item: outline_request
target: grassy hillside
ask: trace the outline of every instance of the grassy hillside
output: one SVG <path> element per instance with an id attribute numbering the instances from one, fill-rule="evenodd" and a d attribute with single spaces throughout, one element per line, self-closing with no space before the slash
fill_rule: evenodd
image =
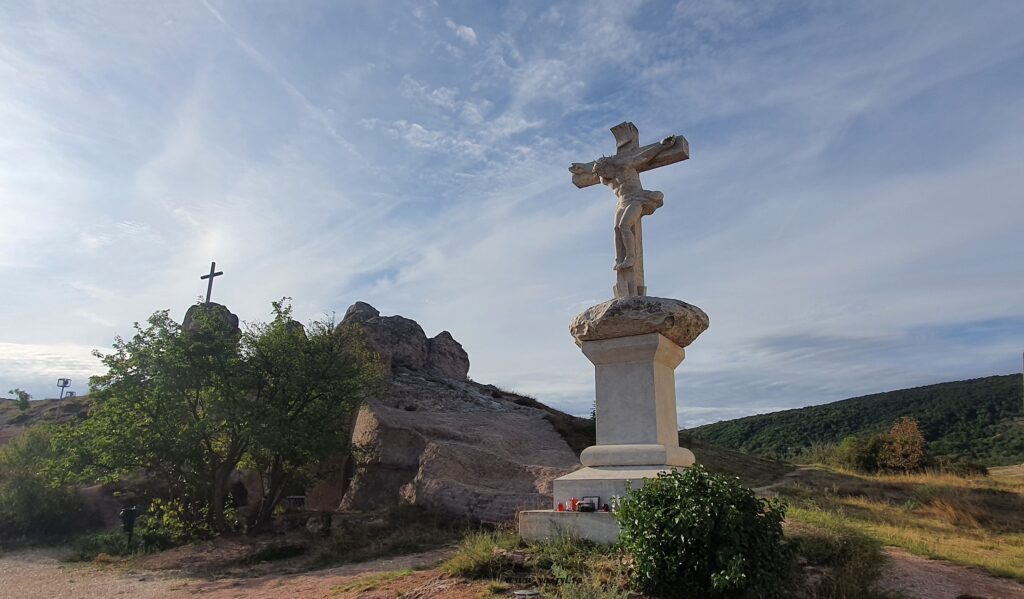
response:
<path id="1" fill-rule="evenodd" d="M 816 442 L 838 442 L 850 435 L 879 432 L 888 429 L 899 417 L 908 416 L 917 419 L 933 454 L 965 459 L 992 466 L 1024 463 L 1024 424 L 1021 375 L 1014 374 L 938 384 L 859 397 L 827 404 L 754 416 L 702 426 L 686 431 L 692 436 L 713 444 L 769 457 L 785 457 L 794 455 Z"/>

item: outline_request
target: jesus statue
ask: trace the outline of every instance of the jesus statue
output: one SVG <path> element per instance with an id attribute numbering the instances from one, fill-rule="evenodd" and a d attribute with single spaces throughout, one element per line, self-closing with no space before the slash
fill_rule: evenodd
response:
<path id="1" fill-rule="evenodd" d="M 600 183 L 608 186 L 617 198 L 614 228 L 615 253 L 614 270 L 618 272 L 618 282 L 614 288 L 615 298 L 647 294 L 644 282 L 641 218 L 654 212 L 664 204 L 664 194 L 660 191 L 644 190 L 638 173 L 687 159 L 689 148 L 684 137 L 671 135 L 658 142 L 640 148 L 638 130 L 631 122 L 624 122 L 611 129 L 616 139 L 616 155 L 600 158 L 590 163 L 574 163 L 569 169 L 578 188 Z"/>

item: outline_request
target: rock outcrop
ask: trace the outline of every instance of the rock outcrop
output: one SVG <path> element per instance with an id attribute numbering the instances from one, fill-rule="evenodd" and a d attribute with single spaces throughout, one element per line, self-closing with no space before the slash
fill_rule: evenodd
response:
<path id="1" fill-rule="evenodd" d="M 427 371 L 436 375 L 447 378 L 463 380 L 467 378 L 470 364 L 468 354 L 461 345 L 451 335 L 448 331 L 443 331 L 436 336 L 428 340 Z"/>
<path id="2" fill-rule="evenodd" d="M 446 378 L 464 379 L 468 376 L 469 364 L 468 354 L 449 332 L 444 331 L 429 340 L 420 325 L 413 320 L 399 316 L 381 316 L 378 310 L 363 302 L 356 302 L 346 312 L 341 324 L 356 323 L 361 325 L 372 347 L 380 356 L 386 367 L 393 371 L 399 368 L 426 372 Z"/>
<path id="3" fill-rule="evenodd" d="M 236 334 L 239 332 L 239 318 L 225 306 L 218 303 L 212 302 L 208 304 L 196 304 L 189 307 L 182 321 L 182 330 L 191 333 L 195 333 L 201 330 L 200 318 L 219 319 L 228 332 Z"/>
<path id="4" fill-rule="evenodd" d="M 552 480 L 579 467 L 578 458 L 548 420 L 550 415 L 533 400 L 465 379 L 470 363 L 464 348 L 446 331 L 429 340 L 416 322 L 399 316 L 382 317 L 373 307 L 361 302 L 348 309 L 341 325 L 360 322 L 371 344 L 391 370 L 385 394 L 369 401 L 359 414 L 353 434 L 354 473 L 322 483 L 306 495 L 309 509 L 374 509 L 401 504 L 423 506 L 482 521 L 501 522 L 513 520 L 518 510 L 550 506 Z"/>

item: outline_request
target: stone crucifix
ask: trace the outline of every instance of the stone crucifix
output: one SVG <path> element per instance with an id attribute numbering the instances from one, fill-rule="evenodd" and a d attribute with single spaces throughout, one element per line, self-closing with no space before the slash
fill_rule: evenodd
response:
<path id="1" fill-rule="evenodd" d="M 615 217 L 614 235 L 616 254 L 614 269 L 617 273 L 617 281 L 613 289 L 615 298 L 647 295 L 644 277 L 641 217 L 651 214 L 664 203 L 663 192 L 644 190 L 638 173 L 689 159 L 688 141 L 681 135 L 669 136 L 656 143 L 640 147 L 638 130 L 632 122 L 624 122 L 610 128 L 616 140 L 616 154 L 587 163 L 574 163 L 569 167 L 573 182 L 579 189 L 601 183 L 611 188 L 618 200 Z"/>

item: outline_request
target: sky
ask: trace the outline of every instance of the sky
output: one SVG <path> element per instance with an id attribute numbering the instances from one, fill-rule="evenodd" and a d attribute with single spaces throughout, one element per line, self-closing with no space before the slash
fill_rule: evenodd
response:
<path id="1" fill-rule="evenodd" d="M 567 322 L 584 308 L 611 298 L 614 197 L 603 185 L 577 190 L 566 167 L 616 151 L 610 126 L 632 120 L 646 144 L 675 133 L 689 139 L 692 159 L 642 174 L 644 187 L 665 192 L 665 206 L 643 220 L 648 294 L 684 300 L 707 311 L 712 326 L 691 345 L 676 377 L 681 427 L 911 386 L 1021 371 L 1024 332 L 1024 2 L 595 1 L 591 2 L 246 2 L 221 0 L 36 2 L 8 0 L 0 5 L 0 390 L 23 388 L 37 398 L 57 396 L 56 378 L 68 376 L 79 395 L 103 368 L 91 350 L 104 350 L 156 310 L 169 309 L 176 319 L 207 290 L 199 276 L 218 263 L 213 296 L 246 321 L 268 320 L 273 300 L 290 296 L 300 321 L 342 314 L 356 300 L 417 320 L 429 336 L 448 329 L 470 354 L 472 379 L 528 394 L 570 413 L 588 414 L 593 400 L 593 368 L 572 342 Z"/>

